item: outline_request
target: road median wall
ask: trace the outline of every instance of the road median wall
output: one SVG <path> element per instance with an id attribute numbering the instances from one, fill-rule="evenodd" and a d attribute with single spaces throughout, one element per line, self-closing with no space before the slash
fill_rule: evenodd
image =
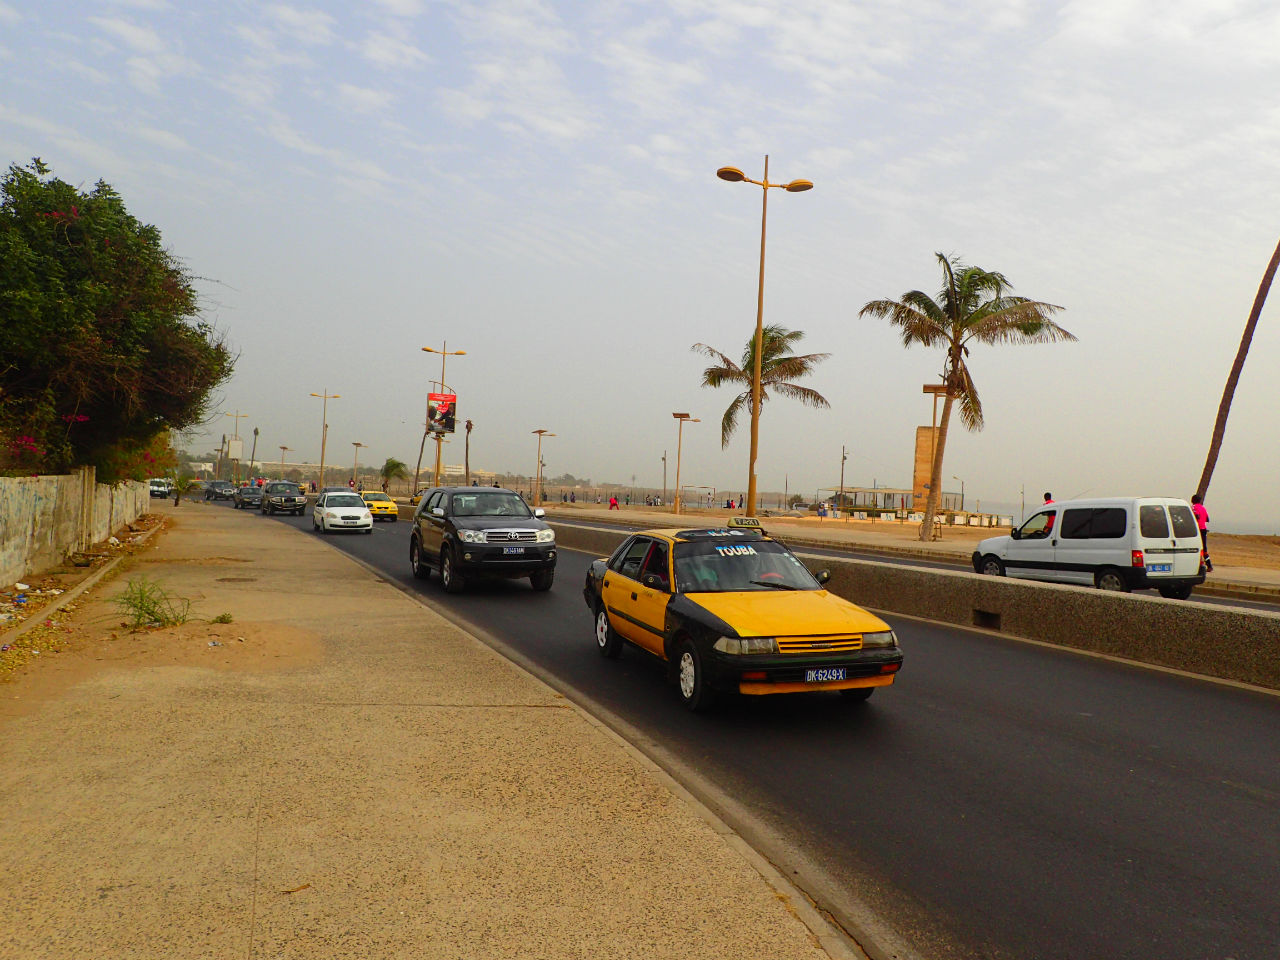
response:
<path id="1" fill-rule="evenodd" d="M 972 572 L 926 569 L 898 564 L 811 557 L 810 568 L 831 570 L 829 590 L 857 604 L 882 611 L 921 617 L 962 626 L 987 629 L 1017 637 L 1280 690 L 1280 615 L 1188 601 L 1173 603 L 1151 597 L 1105 592 L 1092 589 L 981 576 Z M 554 524 L 560 547 L 608 556 L 629 533 Z"/>

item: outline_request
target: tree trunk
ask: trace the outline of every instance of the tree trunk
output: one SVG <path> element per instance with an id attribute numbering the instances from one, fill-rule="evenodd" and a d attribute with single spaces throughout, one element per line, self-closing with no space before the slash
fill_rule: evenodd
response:
<path id="1" fill-rule="evenodd" d="M 940 501 L 942 466 L 951 410 L 955 398 L 948 392 L 945 396 L 943 409 L 939 425 L 931 471 L 929 490 L 927 494 L 925 515 L 920 530 L 919 540 L 925 542 L 931 541 L 933 523 Z"/>
<path id="2" fill-rule="evenodd" d="M 424 429 L 423 437 L 420 446 L 420 450 L 416 468 L 415 467 L 413 489 L 410 496 L 416 495 L 419 489 L 419 479 L 421 463 L 425 446 L 425 442 L 427 438 L 427 430 Z"/>
<path id="3" fill-rule="evenodd" d="M 1261 282 L 1222 396 L 1207 458 L 1196 492 L 1203 499 L 1206 495 L 1224 436 L 1226 423 L 1233 397 L 1258 320 L 1280 261 L 1280 243 L 1278 243 Z"/>

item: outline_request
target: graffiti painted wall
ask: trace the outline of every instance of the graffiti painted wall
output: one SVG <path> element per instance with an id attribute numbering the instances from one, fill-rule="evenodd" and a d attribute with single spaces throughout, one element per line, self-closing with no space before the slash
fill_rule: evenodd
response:
<path id="1" fill-rule="evenodd" d="M 114 532 L 147 511 L 149 500 L 147 484 L 138 482 L 128 482 L 112 486 L 95 483 L 92 468 L 71 475 L 0 478 L 0 585 L 12 584 L 34 571 L 57 564 L 70 553 L 106 539 Z"/>

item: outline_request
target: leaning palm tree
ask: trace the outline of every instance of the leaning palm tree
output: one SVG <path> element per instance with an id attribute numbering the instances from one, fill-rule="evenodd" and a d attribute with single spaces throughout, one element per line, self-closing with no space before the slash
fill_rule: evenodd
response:
<path id="1" fill-rule="evenodd" d="M 408 477 L 407 465 L 395 458 L 389 457 L 382 466 L 379 472 L 383 482 L 382 484 L 384 491 L 389 489 L 390 483 L 394 480 Z"/>
<path id="2" fill-rule="evenodd" d="M 918 539 L 929 541 L 941 491 L 943 460 L 952 405 L 959 400 L 961 421 L 971 432 L 982 429 L 984 413 L 966 361 L 971 341 L 986 344 L 1076 341 L 1076 337 L 1049 319 L 1062 307 L 1007 294 L 1012 287 L 1002 274 L 963 264 L 959 260 L 937 252 L 936 257 L 943 270 L 943 286 L 936 300 L 916 289 L 896 300 L 869 301 L 858 314 L 886 319 L 900 330 L 904 347 L 942 345 L 946 351 L 941 378 L 946 391 L 931 467 L 925 514 Z"/>
<path id="3" fill-rule="evenodd" d="M 798 400 L 806 405 L 819 408 L 830 408 L 828 402 L 818 391 L 790 382 L 810 375 L 818 363 L 828 358 L 831 354 L 825 353 L 796 356 L 790 353 L 791 347 L 805 336 L 804 331 L 788 330 L 776 324 L 763 327 L 761 361 L 761 409 L 768 398 L 771 390 L 784 397 Z M 741 388 L 722 416 L 721 427 L 722 447 L 727 447 L 736 429 L 739 414 L 744 409 L 750 410 L 752 398 L 752 381 L 755 364 L 755 335 L 747 341 L 740 366 L 724 354 L 705 344 L 697 343 L 691 348 L 717 362 L 703 371 L 701 384 L 706 387 L 737 386 Z"/>

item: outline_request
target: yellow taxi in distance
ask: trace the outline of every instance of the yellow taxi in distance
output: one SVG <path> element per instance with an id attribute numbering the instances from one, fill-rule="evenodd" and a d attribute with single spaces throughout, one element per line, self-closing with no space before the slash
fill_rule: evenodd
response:
<path id="1" fill-rule="evenodd" d="M 393 522 L 397 521 L 399 516 L 399 507 L 389 495 L 380 491 L 364 491 L 359 494 L 367 505 L 374 520 L 387 519 Z"/>
<path id="2" fill-rule="evenodd" d="M 423 496 L 431 491 L 432 487 L 425 487 L 409 497 L 409 503 L 415 506 L 420 502 Z"/>
<path id="3" fill-rule="evenodd" d="M 880 618 L 824 589 L 830 574 L 825 570 L 814 576 L 786 546 L 768 537 L 753 518 L 733 518 L 739 525 L 721 528 L 647 530 L 628 537 L 611 557 L 593 560 L 586 577 L 583 596 L 594 614 L 597 649 L 606 658 L 616 657 L 627 642 L 672 663 L 682 702 L 695 712 L 709 706 L 719 690 L 751 695 L 839 690 L 846 698 L 864 702 L 878 687 L 891 685 L 904 659 L 894 631 Z"/>

